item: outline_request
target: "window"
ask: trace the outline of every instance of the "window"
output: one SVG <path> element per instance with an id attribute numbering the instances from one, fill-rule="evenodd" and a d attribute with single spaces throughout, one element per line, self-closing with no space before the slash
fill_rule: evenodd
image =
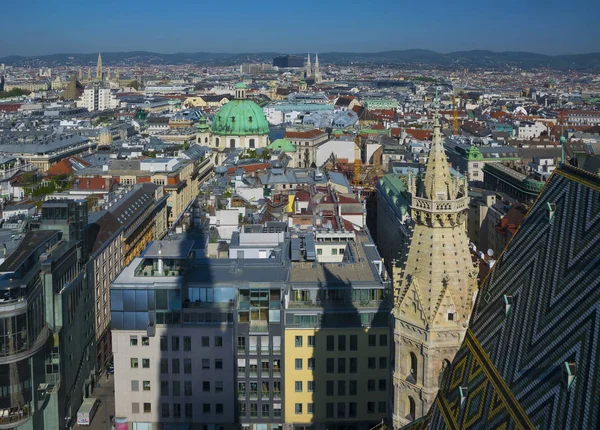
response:
<path id="1" fill-rule="evenodd" d="M 192 382 L 190 381 L 184 381 L 184 396 L 192 396 Z"/>
<path id="2" fill-rule="evenodd" d="M 376 367 L 376 358 L 374 357 L 368 357 L 368 369 L 375 369 Z"/>
<path id="3" fill-rule="evenodd" d="M 179 337 L 177 336 L 173 336 L 171 339 L 171 350 L 174 351 L 179 351 Z"/>
<path id="4" fill-rule="evenodd" d="M 180 396 L 180 381 L 173 381 L 172 384 L 172 395 L 175 396 Z"/>
<path id="5" fill-rule="evenodd" d="M 339 381 L 338 382 L 338 391 L 337 395 L 340 396 L 345 396 L 346 394 L 346 381 L 342 380 L 341 380 Z"/>
<path id="6" fill-rule="evenodd" d="M 150 368 L 150 359 L 144 358 L 142 360 L 142 367 L 145 368 Z"/>
<path id="7" fill-rule="evenodd" d="M 345 351 L 346 349 L 346 336 L 344 335 L 338 335 L 338 350 L 341 351 Z"/>
<path id="8" fill-rule="evenodd" d="M 326 403 L 326 418 L 333 418 L 334 416 L 334 403 Z"/>
<path id="9" fill-rule="evenodd" d="M 315 345 L 315 337 L 313 336 L 308 336 L 308 346 L 310 347 L 314 347 Z"/>
<path id="10" fill-rule="evenodd" d="M 150 389 L 150 381 L 143 381 L 143 391 L 150 391 L 151 387 Z"/>
<path id="11" fill-rule="evenodd" d="M 223 360 L 221 359 L 215 359 L 215 369 L 223 369 Z"/>
<path id="12" fill-rule="evenodd" d="M 307 391 L 310 392 L 314 392 L 314 381 L 308 381 L 307 384 Z"/>
<path id="13" fill-rule="evenodd" d="M 313 413 L 314 415 L 314 404 L 312 403 L 307 403 L 307 413 L 312 415 Z"/>
<path id="14" fill-rule="evenodd" d="M 302 363 L 302 359 L 298 358 L 296 359 L 295 360 L 295 369 L 298 370 L 302 370 L 303 366 Z"/>
<path id="15" fill-rule="evenodd" d="M 375 402 L 368 402 L 367 405 L 367 412 L 370 413 L 375 413 Z"/>
<path id="16" fill-rule="evenodd" d="M 254 147 L 255 149 L 255 139 L 251 138 L 250 140 L 249 138 L 249 148 L 253 149 Z"/>
<path id="17" fill-rule="evenodd" d="M 181 418 L 181 404 L 177 403 L 174 403 L 173 406 L 173 418 Z"/>
<path id="18" fill-rule="evenodd" d="M 368 346 L 372 347 L 376 346 L 376 335 L 368 335 Z"/>
<path id="19" fill-rule="evenodd" d="M 379 367 L 380 369 L 384 369 L 387 368 L 387 357 L 379 357 Z"/>
<path id="20" fill-rule="evenodd" d="M 303 341 L 303 340 L 302 336 L 295 336 L 295 346 L 298 347 L 302 347 Z"/>
<path id="21" fill-rule="evenodd" d="M 183 360 L 184 362 L 184 374 L 191 374 L 192 372 L 192 360 L 188 358 L 187 358 Z"/>
<path id="22" fill-rule="evenodd" d="M 168 374 L 168 359 L 164 358 L 162 358 L 160 362 L 160 373 L 163 374 Z"/>
<path id="23" fill-rule="evenodd" d="M 214 346 L 217 347 L 222 347 L 223 345 L 223 340 L 222 336 L 215 336 L 214 341 Z"/>
<path id="24" fill-rule="evenodd" d="M 210 337 L 208 336 L 202 336 L 201 343 L 202 341 L 202 347 L 209 347 L 210 345 Z"/>
<path id="25" fill-rule="evenodd" d="M 331 248 L 331 255 L 338 255 L 338 250 L 337 248 L 333 248 L 332 250 Z"/>
<path id="26" fill-rule="evenodd" d="M 162 403 L 161 406 L 161 417 L 164 418 L 169 418 L 170 414 L 170 410 L 169 406 L 171 406 L 167 403 Z"/>
<path id="27" fill-rule="evenodd" d="M 238 353 L 244 353 L 246 350 L 246 341 L 245 337 L 241 336 L 238 336 L 237 341 L 237 347 Z"/>
<path id="28" fill-rule="evenodd" d="M 357 373 L 357 358 L 355 357 L 353 357 L 349 359 L 349 373 Z"/>
<path id="29" fill-rule="evenodd" d="M 418 376 L 417 372 L 417 368 L 418 364 L 416 355 L 412 352 L 410 354 L 410 369 L 409 374 L 416 382 Z"/>
<path id="30" fill-rule="evenodd" d="M 326 361 L 326 372 L 329 373 L 334 373 L 334 358 L 327 358 Z"/>
<path id="31" fill-rule="evenodd" d="M 130 346 L 137 346 L 138 344 L 138 337 L 136 336 L 130 336 Z M 138 407 L 139 409 L 139 405 L 138 403 Z"/>
<path id="32" fill-rule="evenodd" d="M 223 392 L 223 382 L 221 381 L 215 381 L 215 391 L 216 393 Z"/>
<path id="33" fill-rule="evenodd" d="M 180 372 L 180 360 L 178 359 L 172 359 L 172 369 L 171 369 L 173 374 L 179 374 Z"/>
<path id="34" fill-rule="evenodd" d="M 266 418 L 270 417 L 270 409 L 269 404 L 262 404 L 261 408 L 262 410 L 262 417 L 266 417 Z"/>
<path id="35" fill-rule="evenodd" d="M 235 139 L 230 139 L 230 148 L 235 148 Z"/>
<path id="36" fill-rule="evenodd" d="M 131 358 L 130 361 L 130 367 L 133 368 L 138 368 L 138 358 Z"/>
<path id="37" fill-rule="evenodd" d="M 323 250 L 322 248 L 318 248 L 317 251 L 317 255 L 320 256 L 323 254 Z"/>
<path id="38" fill-rule="evenodd" d="M 189 336 L 184 336 L 183 339 L 183 350 L 187 352 L 191 351 L 191 337 Z"/>
<path id="39" fill-rule="evenodd" d="M 379 338 L 379 342 L 380 346 L 387 346 L 387 334 L 380 334 Z"/>
<path id="40" fill-rule="evenodd" d="M 210 369 L 210 359 L 202 359 L 202 369 Z"/>
<path id="41" fill-rule="evenodd" d="M 350 345 L 349 349 L 352 351 L 356 351 L 357 349 L 357 335 L 350 335 Z"/>
<path id="42" fill-rule="evenodd" d="M 193 415 L 193 404 L 191 403 L 186 403 L 185 406 L 185 411 L 184 411 L 186 420 L 187 419 L 192 419 Z"/>
<path id="43" fill-rule="evenodd" d="M 142 346 L 149 346 L 149 337 L 145 336 L 142 336 Z"/>
<path id="44" fill-rule="evenodd" d="M 375 380 L 371 379 L 368 381 L 367 387 L 368 391 L 375 391 Z"/>
<path id="45" fill-rule="evenodd" d="M 447 317 L 448 321 L 454 321 L 454 312 L 448 312 Z"/>
<path id="46" fill-rule="evenodd" d="M 302 381 L 295 381 L 295 392 L 302 392 L 303 390 L 303 385 Z"/>
<path id="47" fill-rule="evenodd" d="M 161 336 L 160 339 L 160 350 L 163 351 L 167 351 L 168 349 L 168 341 L 167 336 Z"/>
<path id="48" fill-rule="evenodd" d="M 386 413 L 386 402 L 384 401 L 379 401 L 378 404 L 378 413 Z"/>
<path id="49" fill-rule="evenodd" d="M 409 406 L 409 415 L 406 417 L 408 418 L 411 420 L 413 420 L 415 418 L 416 414 L 416 403 L 414 399 L 410 396 L 408 396 Z"/>
<path id="50" fill-rule="evenodd" d="M 168 396 L 169 394 L 169 382 L 167 381 L 161 381 L 161 386 L 160 395 L 163 396 Z"/>
<path id="51" fill-rule="evenodd" d="M 347 405 L 349 406 L 348 414 L 349 418 L 355 418 L 357 415 L 357 406 L 356 402 L 351 402 Z"/>
<path id="52" fill-rule="evenodd" d="M 345 403 L 343 402 L 338 402 L 337 405 L 337 417 L 340 418 L 344 418 L 345 416 Z"/>
<path id="53" fill-rule="evenodd" d="M 221 139 L 217 138 L 215 140 L 215 146 L 218 147 L 220 142 L 220 140 Z"/>
<path id="54" fill-rule="evenodd" d="M 151 413 L 151 403 L 144 403 L 143 406 L 144 413 Z"/>
<path id="55" fill-rule="evenodd" d="M 223 404 L 219 403 L 218 402 L 215 406 L 215 410 L 217 415 L 222 415 L 224 409 Z"/>
<path id="56" fill-rule="evenodd" d="M 307 366 L 309 370 L 314 370 L 315 368 L 315 360 L 314 358 L 311 358 L 307 359 Z"/>
<path id="57" fill-rule="evenodd" d="M 273 407 L 273 416 L 274 418 L 278 418 L 281 417 L 281 404 L 274 404 Z"/>
<path id="58" fill-rule="evenodd" d="M 137 380 L 132 380 L 131 383 L 131 391 L 139 391 L 139 381 Z"/>
<path id="59" fill-rule="evenodd" d="M 327 351 L 334 351 L 334 341 L 335 343 L 334 336 L 332 335 L 328 335 L 326 339 L 327 343 Z"/>
<path id="60" fill-rule="evenodd" d="M 338 359 L 338 373 L 346 373 L 346 359 L 343 357 L 339 358 Z"/>
<path id="61" fill-rule="evenodd" d="M 350 380 L 349 383 L 349 394 L 350 396 L 354 396 L 357 395 L 357 380 Z"/>
<path id="62" fill-rule="evenodd" d="M 132 403 L 132 413 L 134 414 L 138 414 L 139 412 L 139 403 Z"/>
<path id="63" fill-rule="evenodd" d="M 210 392 L 210 381 L 203 381 L 202 384 L 202 391 L 205 392 Z"/>
<path id="64" fill-rule="evenodd" d="M 246 405 L 245 403 L 239 403 L 238 406 L 239 413 L 240 417 L 246 417 L 247 412 Z"/>
<path id="65" fill-rule="evenodd" d="M 203 403 L 203 413 L 206 414 L 210 414 L 210 404 L 208 403 Z"/>
<path id="66" fill-rule="evenodd" d="M 387 387 L 387 383 L 386 379 L 380 379 L 379 382 L 379 391 L 386 391 Z"/>
<path id="67" fill-rule="evenodd" d="M 329 396 L 333 396 L 334 394 L 334 381 L 326 381 L 326 395 Z"/>
<path id="68" fill-rule="evenodd" d="M 295 414 L 302 414 L 302 403 L 295 403 Z"/>

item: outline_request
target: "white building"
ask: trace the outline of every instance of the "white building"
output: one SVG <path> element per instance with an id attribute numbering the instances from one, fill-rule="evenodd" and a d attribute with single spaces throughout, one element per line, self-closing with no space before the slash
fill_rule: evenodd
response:
<path id="1" fill-rule="evenodd" d="M 81 97 L 77 102 L 77 106 L 85 108 L 89 111 L 100 111 L 118 108 L 120 103 L 115 94 L 109 88 L 101 88 L 98 86 L 93 86 L 85 89 Z"/>
<path id="2" fill-rule="evenodd" d="M 542 133 L 548 130 L 547 126 L 540 122 L 521 122 L 517 129 L 518 139 L 529 140 L 534 138 L 538 138 Z"/>

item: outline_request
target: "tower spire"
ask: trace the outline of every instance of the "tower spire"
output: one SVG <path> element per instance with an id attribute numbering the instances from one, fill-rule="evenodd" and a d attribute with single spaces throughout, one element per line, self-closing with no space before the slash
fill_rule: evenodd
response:
<path id="1" fill-rule="evenodd" d="M 102 78 L 102 60 L 101 53 L 99 53 L 98 56 L 96 71 L 96 78 L 97 80 L 101 80 Z"/>
<path id="2" fill-rule="evenodd" d="M 447 159 L 443 145 L 443 138 L 441 132 L 441 127 L 439 121 L 439 115 L 437 111 L 434 114 L 434 119 L 432 141 L 430 152 L 426 167 L 424 186 L 424 197 L 433 200 L 449 200 L 455 198 L 450 176 L 450 172 Z"/>
<path id="3" fill-rule="evenodd" d="M 306 66 L 305 73 L 305 78 L 307 78 L 311 76 L 312 74 L 312 69 L 311 62 L 310 53 L 308 53 Z"/>

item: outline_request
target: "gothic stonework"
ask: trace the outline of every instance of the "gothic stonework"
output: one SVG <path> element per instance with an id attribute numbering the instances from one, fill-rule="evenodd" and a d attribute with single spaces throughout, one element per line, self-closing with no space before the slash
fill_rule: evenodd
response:
<path id="1" fill-rule="evenodd" d="M 431 150 L 424 178 L 409 177 L 408 186 L 412 217 L 414 221 L 413 231 L 404 267 L 396 271 L 394 322 L 395 337 L 394 424 L 396 428 L 422 416 L 433 403 L 439 387 L 440 373 L 445 364 L 451 362 L 462 341 L 471 312 L 473 295 L 477 285 L 475 269 L 471 259 L 465 225 L 468 202 L 466 179 L 455 178 L 451 176 L 442 142 L 439 122 L 436 114 Z M 419 339 L 414 338 L 419 332 Z"/>

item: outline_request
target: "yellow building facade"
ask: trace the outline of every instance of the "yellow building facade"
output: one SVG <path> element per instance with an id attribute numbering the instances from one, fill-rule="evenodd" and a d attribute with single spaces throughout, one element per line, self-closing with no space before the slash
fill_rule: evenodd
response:
<path id="1" fill-rule="evenodd" d="M 387 415 L 390 384 L 390 330 L 386 327 L 376 328 L 350 327 L 317 329 L 311 328 L 295 328 L 285 329 L 285 422 L 297 428 L 314 425 L 329 429 L 341 426 L 363 423 L 365 428 L 380 421 Z"/>

